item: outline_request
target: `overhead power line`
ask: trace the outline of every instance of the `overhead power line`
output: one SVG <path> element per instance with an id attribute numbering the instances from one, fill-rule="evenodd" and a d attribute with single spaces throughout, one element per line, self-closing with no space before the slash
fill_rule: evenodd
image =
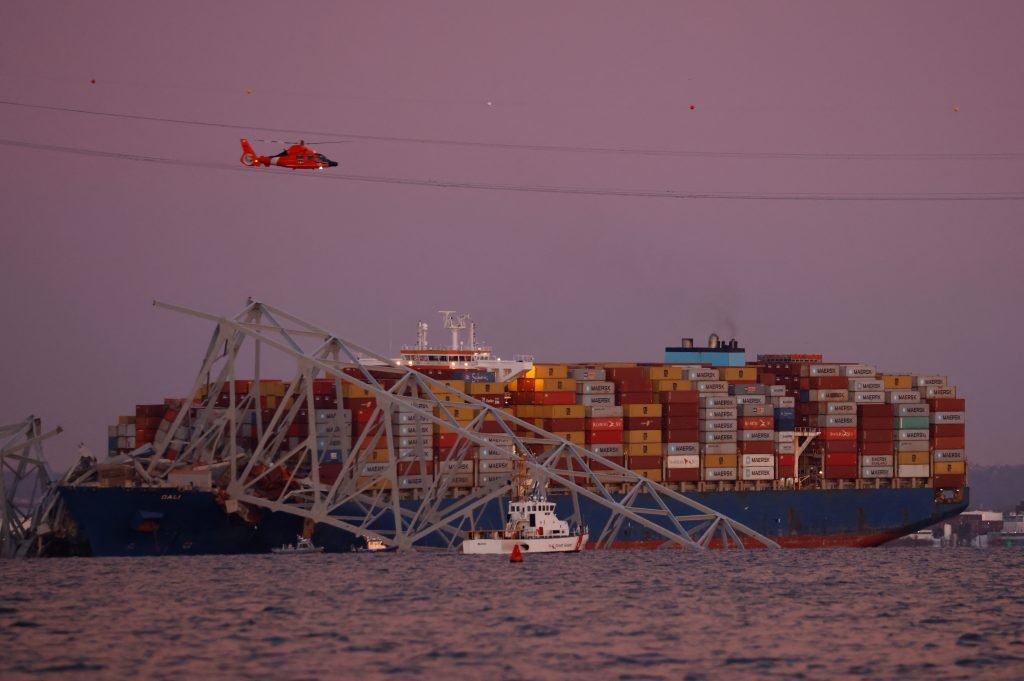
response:
<path id="1" fill-rule="evenodd" d="M 886 161 L 957 161 L 1024 160 L 1024 152 L 1004 152 L 982 153 L 960 152 L 918 153 L 786 152 L 716 151 L 631 148 L 627 147 L 596 147 L 592 146 L 523 144 L 402 136 L 369 135 L 334 131 L 310 130 L 257 126 L 99 111 L 80 108 L 26 103 L 0 100 L 0 105 L 115 118 L 237 130 L 254 130 L 303 136 L 341 137 L 354 140 L 508 150 L 572 153 L 629 155 L 663 157 L 775 160 L 819 160 Z"/>
<path id="2" fill-rule="evenodd" d="M 461 189 L 598 196 L 694 200 L 791 201 L 886 201 L 895 202 L 976 201 L 1024 201 L 1024 192 L 870 193 L 812 193 L 716 192 L 663 190 L 640 190 L 540 185 L 526 185 L 401 177 L 347 174 L 330 171 L 318 172 L 309 171 L 285 172 L 270 170 L 256 170 L 233 164 L 214 162 L 192 161 L 155 156 L 35 143 L 0 138 L 0 145 L 52 152 L 130 161 L 205 168 L 279 177 L 299 177 L 311 179 Z"/>

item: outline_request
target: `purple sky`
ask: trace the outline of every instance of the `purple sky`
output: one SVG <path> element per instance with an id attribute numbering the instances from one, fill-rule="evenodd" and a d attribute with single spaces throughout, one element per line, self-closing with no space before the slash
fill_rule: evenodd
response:
<path id="1" fill-rule="evenodd" d="M 46 450 L 59 469 L 71 462 L 79 441 L 102 453 L 107 425 L 140 404 L 187 392 L 209 339 L 210 325 L 150 307 L 153 298 L 230 316 L 251 294 L 383 352 L 413 341 L 417 318 L 437 326 L 439 308 L 472 312 L 484 337 L 502 353 L 530 353 L 546 361 L 657 361 L 681 337 L 734 332 L 750 352 L 822 352 L 827 360 L 864 362 L 889 371 L 948 374 L 969 401 L 968 454 L 974 463 L 1020 463 L 1020 432 L 1024 201 L 889 202 L 648 198 L 440 188 L 331 179 L 331 174 L 510 185 L 677 192 L 793 194 L 1022 192 L 1024 160 L 757 159 L 750 154 L 1024 154 L 1024 51 L 1022 2 L 393 3 L 21 2 L 0 4 L 0 101 L 225 124 L 199 126 L 0 105 L 0 203 L 3 207 L 0 422 L 15 422 L 32 412 L 67 431 Z M 273 169 L 242 169 L 238 139 L 339 139 L 349 134 L 512 144 L 741 153 L 735 158 L 510 149 L 364 140 L 318 148 L 342 165 L 316 176 Z M 9 141 L 175 159 L 198 165 L 149 163 L 12 146 Z M 253 142 L 259 152 L 277 153 L 280 144 Z"/>

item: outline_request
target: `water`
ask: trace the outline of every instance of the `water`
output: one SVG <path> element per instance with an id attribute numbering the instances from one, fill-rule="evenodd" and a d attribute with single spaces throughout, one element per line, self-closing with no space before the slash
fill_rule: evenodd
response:
<path id="1" fill-rule="evenodd" d="M 575 555 L 529 556 L 521 566 L 493 556 L 371 554 L 114 559 L 61 559 L 0 562 L 0 679 L 341 679 L 749 679 L 1024 679 L 1024 591 L 1020 587 L 1024 550 L 895 549 L 725 552 L 592 552 Z"/>

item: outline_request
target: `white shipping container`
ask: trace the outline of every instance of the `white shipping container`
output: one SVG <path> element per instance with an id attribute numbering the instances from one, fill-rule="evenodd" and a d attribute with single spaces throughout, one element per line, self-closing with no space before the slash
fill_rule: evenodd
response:
<path id="1" fill-rule="evenodd" d="M 425 446 L 423 447 L 401 448 L 397 449 L 397 455 L 399 459 L 410 460 L 433 459 L 433 450 L 432 446 Z"/>
<path id="2" fill-rule="evenodd" d="M 930 415 L 930 423 L 937 424 L 966 424 L 966 416 L 965 412 L 935 412 Z"/>
<path id="3" fill-rule="evenodd" d="M 929 451 L 929 441 L 904 441 L 895 441 L 895 450 L 898 452 L 925 452 Z"/>
<path id="4" fill-rule="evenodd" d="M 822 402 L 818 403 L 818 410 L 819 414 L 839 415 L 856 415 L 856 403 L 852 401 L 835 401 L 833 402 Z"/>
<path id="5" fill-rule="evenodd" d="M 848 383 L 848 388 L 852 391 L 884 391 L 884 381 L 875 379 L 850 379 Z"/>
<path id="6" fill-rule="evenodd" d="M 394 434 L 400 436 L 430 435 L 433 429 L 431 424 L 406 424 L 402 425 L 394 426 Z"/>
<path id="7" fill-rule="evenodd" d="M 948 385 L 947 376 L 935 375 L 914 376 L 914 385 L 918 387 L 944 387 Z"/>
<path id="8" fill-rule="evenodd" d="M 775 441 L 779 443 L 795 443 L 795 431 L 775 431 Z"/>
<path id="9" fill-rule="evenodd" d="M 701 443 L 710 444 L 735 443 L 737 440 L 737 435 L 735 430 L 730 431 L 709 431 L 700 433 L 700 439 Z"/>
<path id="10" fill-rule="evenodd" d="M 786 389 L 784 385 L 772 385 L 768 387 L 768 395 L 772 398 L 782 398 L 786 397 Z M 785 405 L 775 405 L 778 406 L 787 406 Z"/>
<path id="11" fill-rule="evenodd" d="M 768 402 L 768 398 L 764 395 L 759 395 L 755 394 L 753 395 L 737 395 L 736 397 L 738 405 L 750 406 L 759 405 L 766 405 Z"/>
<path id="12" fill-rule="evenodd" d="M 448 486 L 451 487 L 463 488 L 476 486 L 476 475 L 457 474 L 455 475 L 451 475 L 447 477 Z M 509 476 L 505 476 L 506 480 Z"/>
<path id="13" fill-rule="evenodd" d="M 348 438 L 334 437 L 330 437 L 317 440 L 317 449 L 321 452 L 328 450 L 334 450 L 338 449 L 347 450 L 350 448 L 350 441 Z"/>
<path id="14" fill-rule="evenodd" d="M 737 431 L 737 424 L 735 418 L 728 420 L 704 420 L 700 421 L 700 430 L 705 432 L 714 431 Z"/>
<path id="15" fill-rule="evenodd" d="M 942 461 L 965 461 L 965 451 L 962 449 L 937 449 L 933 451 L 932 456 L 933 460 L 937 462 Z"/>
<path id="16" fill-rule="evenodd" d="M 447 460 L 438 462 L 437 466 L 439 473 L 472 475 L 475 469 L 473 460 L 467 460 L 459 461 Z"/>
<path id="17" fill-rule="evenodd" d="M 857 424 L 857 416 L 848 414 L 833 414 L 831 415 L 819 415 L 817 418 L 817 425 L 820 427 L 855 427 Z"/>
<path id="18" fill-rule="evenodd" d="M 882 391 L 856 391 L 851 393 L 851 397 L 856 404 L 878 404 L 885 403 L 885 393 Z"/>
<path id="19" fill-rule="evenodd" d="M 736 443 L 713 443 L 700 446 L 700 453 L 707 455 L 730 455 L 737 454 L 738 447 Z"/>
<path id="20" fill-rule="evenodd" d="M 917 404 L 909 403 L 904 403 L 894 406 L 894 415 L 901 417 L 929 416 L 930 408 L 928 404 L 922 402 Z"/>
<path id="21" fill-rule="evenodd" d="M 587 449 L 598 456 L 607 457 L 613 457 L 622 456 L 624 451 L 623 445 L 619 444 L 600 444 L 598 445 L 591 445 L 587 447 Z"/>
<path id="22" fill-rule="evenodd" d="M 955 387 L 948 386 L 944 387 L 927 387 L 922 389 L 926 399 L 955 399 L 957 396 L 957 391 Z"/>
<path id="23" fill-rule="evenodd" d="M 586 410 L 586 416 L 589 418 L 608 418 L 623 417 L 623 407 L 619 405 L 594 405 L 588 407 Z"/>
<path id="24" fill-rule="evenodd" d="M 892 404 L 913 403 L 917 403 L 921 401 L 921 397 L 920 392 L 913 390 L 888 390 L 886 393 L 886 398 L 887 402 Z"/>
<path id="25" fill-rule="evenodd" d="M 728 394 L 729 384 L 724 381 L 698 381 L 695 386 L 698 391 L 702 393 L 707 393 Z"/>
<path id="26" fill-rule="evenodd" d="M 821 376 L 840 376 L 840 365 L 814 364 L 801 366 L 801 375 L 814 377 Z"/>
<path id="27" fill-rule="evenodd" d="M 701 408 L 705 409 L 712 408 L 728 408 L 737 406 L 736 396 L 718 395 L 703 395 L 699 397 Z"/>
<path id="28" fill-rule="evenodd" d="M 738 406 L 739 416 L 774 416 L 774 408 L 772 405 L 764 404 L 746 404 Z"/>
<path id="29" fill-rule="evenodd" d="M 401 476 L 398 480 L 400 489 L 418 489 L 430 487 L 434 484 L 434 475 L 411 475 L 409 476 Z"/>
<path id="30" fill-rule="evenodd" d="M 699 443 L 692 442 L 690 443 L 665 443 L 666 454 L 671 455 L 695 455 L 699 453 Z"/>
<path id="31" fill-rule="evenodd" d="M 849 401 L 849 391 L 837 389 L 822 389 L 818 390 L 808 390 L 808 401 L 815 402 L 845 402 Z"/>
<path id="32" fill-rule="evenodd" d="M 772 405 L 776 408 L 795 408 L 795 404 L 796 402 L 795 397 L 789 396 L 773 396 L 771 399 Z"/>
<path id="33" fill-rule="evenodd" d="M 867 378 L 874 377 L 877 373 L 875 367 L 859 364 L 855 364 L 853 365 L 843 365 L 841 375 L 851 378 Z"/>
<path id="34" fill-rule="evenodd" d="M 360 476 L 378 476 L 387 472 L 391 464 L 387 462 L 369 462 L 364 464 Z"/>
<path id="35" fill-rule="evenodd" d="M 897 477 L 904 478 L 925 478 L 930 476 L 930 466 L 927 464 L 911 464 L 909 465 L 899 465 L 897 468 Z"/>
<path id="36" fill-rule="evenodd" d="M 595 368 L 577 367 L 569 370 L 569 377 L 578 381 L 604 381 L 606 378 L 606 372 L 604 368 Z"/>
<path id="37" fill-rule="evenodd" d="M 774 431 L 770 430 L 742 430 L 738 432 L 740 441 L 747 442 L 774 442 Z"/>
<path id="38" fill-rule="evenodd" d="M 689 368 L 684 371 L 684 374 L 687 380 L 694 381 L 718 381 L 720 377 L 720 373 L 718 369 L 708 368 Z"/>
<path id="39" fill-rule="evenodd" d="M 775 470 L 774 466 L 755 466 L 751 467 L 741 467 L 741 479 L 746 481 L 753 480 L 770 480 L 775 478 Z"/>
<path id="40" fill-rule="evenodd" d="M 426 416 L 410 412 L 397 412 L 393 414 L 392 423 L 396 425 L 408 424 L 430 423 Z"/>
<path id="41" fill-rule="evenodd" d="M 795 441 L 783 442 L 779 442 L 777 441 L 775 445 L 775 452 L 778 454 L 795 454 Z"/>
<path id="42" fill-rule="evenodd" d="M 700 468 L 700 463 L 699 456 L 689 454 L 685 455 L 669 454 L 665 458 L 667 468 Z"/>
<path id="43" fill-rule="evenodd" d="M 606 381 L 577 381 L 576 386 L 576 394 L 614 394 L 615 388 L 614 383 Z"/>
<path id="44" fill-rule="evenodd" d="M 763 466 L 774 467 L 775 463 L 775 456 L 771 454 L 758 455 L 750 454 L 743 454 L 741 460 L 741 465 L 745 467 Z"/>
<path id="45" fill-rule="evenodd" d="M 884 467 L 862 467 L 860 477 L 863 478 L 890 478 L 894 477 L 893 472 L 894 470 L 892 466 L 886 466 Z"/>
<path id="46" fill-rule="evenodd" d="M 477 466 L 478 473 L 482 474 L 502 472 L 510 472 L 515 470 L 515 462 L 511 459 L 488 459 L 478 461 Z"/>
<path id="47" fill-rule="evenodd" d="M 615 406 L 615 402 L 614 395 L 610 394 L 585 394 L 577 396 L 577 404 L 593 407 L 600 406 Z"/>
<path id="48" fill-rule="evenodd" d="M 478 459 L 506 459 L 514 457 L 512 449 L 505 448 L 481 447 L 478 451 Z"/>
<path id="49" fill-rule="evenodd" d="M 929 430 L 925 429 L 904 429 L 893 431 L 893 439 L 899 441 L 927 441 L 929 438 Z"/>
<path id="50" fill-rule="evenodd" d="M 894 464 L 894 455 L 863 455 L 860 461 L 862 468 L 875 467 L 892 467 Z"/>
<path id="51" fill-rule="evenodd" d="M 718 480 L 737 480 L 737 470 L 734 468 L 704 468 L 702 479 L 711 481 Z"/>
<path id="52" fill-rule="evenodd" d="M 734 383 L 729 385 L 729 393 L 736 396 L 765 396 L 767 392 L 767 386 L 763 384 Z"/>
<path id="53" fill-rule="evenodd" d="M 401 413 L 412 412 L 416 409 L 424 410 L 429 412 L 433 408 L 434 404 L 432 401 L 413 399 L 406 399 L 396 404 L 395 411 Z M 351 412 L 347 409 L 343 411 Z"/>
<path id="54" fill-rule="evenodd" d="M 734 420 L 738 417 L 738 409 L 735 407 L 726 408 L 722 407 L 719 408 L 713 408 L 701 409 L 699 413 L 700 419 L 707 421 L 714 420 L 725 420 L 729 419 Z"/>

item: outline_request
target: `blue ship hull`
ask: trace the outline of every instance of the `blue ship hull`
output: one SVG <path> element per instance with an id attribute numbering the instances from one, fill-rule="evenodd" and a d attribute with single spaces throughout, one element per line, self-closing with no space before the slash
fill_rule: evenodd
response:
<path id="1" fill-rule="evenodd" d="M 251 524 L 224 510 L 211 492 L 165 488 L 125 488 L 67 487 L 60 489 L 71 515 L 77 522 L 95 556 L 265 553 L 284 543 L 292 543 L 303 528 L 303 519 L 292 514 L 264 511 Z M 959 503 L 936 503 L 934 490 L 930 488 L 909 489 L 803 490 L 687 493 L 688 497 L 741 523 L 787 547 L 876 546 L 952 517 L 967 509 L 970 494 L 966 488 Z M 312 540 L 332 552 L 350 551 L 363 541 L 349 532 L 321 524 L 316 526 Z M 653 548 L 663 542 L 647 528 L 625 522 L 615 548 Z M 581 512 L 594 537 L 610 516 L 607 508 L 580 497 Z M 505 524 L 502 511 L 495 502 L 485 508 L 472 528 L 467 523 L 464 529 L 499 529 Z M 553 496 L 560 518 L 572 517 L 572 502 L 569 496 Z M 438 534 L 426 538 L 422 545 L 446 548 L 446 539 Z M 370 528 L 383 533 L 393 529 L 387 515 Z M 689 507 L 679 503 L 672 511 L 677 515 L 690 514 Z M 402 506 L 413 511 L 418 507 L 417 501 L 402 501 Z M 637 504 L 653 504 L 653 499 L 641 496 Z M 356 508 L 342 508 L 339 513 L 356 513 Z"/>

